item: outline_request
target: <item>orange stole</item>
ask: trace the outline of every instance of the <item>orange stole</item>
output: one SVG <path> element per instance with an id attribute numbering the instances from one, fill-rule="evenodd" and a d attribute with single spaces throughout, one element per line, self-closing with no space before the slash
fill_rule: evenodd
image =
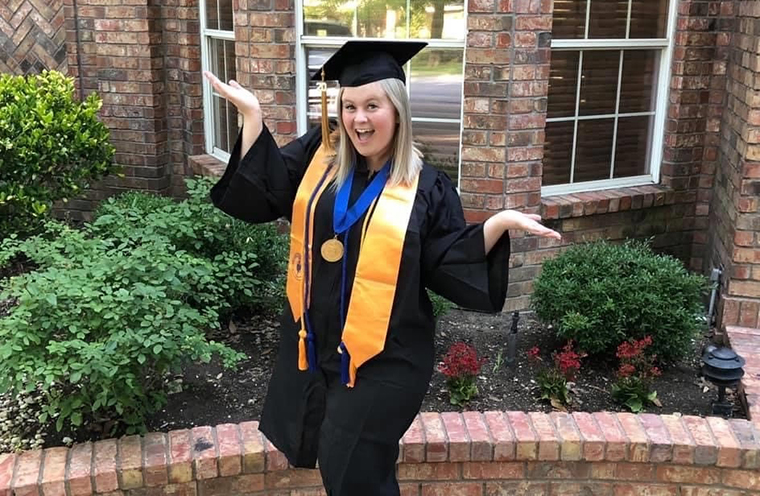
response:
<path id="1" fill-rule="evenodd" d="M 342 338 L 350 357 L 348 387 L 355 385 L 357 369 L 384 349 L 398 278 L 402 252 L 408 225 L 417 190 L 418 176 L 412 183 L 385 187 L 378 200 L 361 246 Z M 326 154 L 320 146 L 299 186 L 293 208 L 287 290 L 288 298 L 295 322 L 301 319 L 301 329 L 299 333 L 299 370 L 308 369 L 305 341 L 306 334 L 303 301 L 306 288 L 303 276 L 303 256 L 308 253 L 310 265 L 313 246 L 304 249 L 304 235 L 307 204 L 309 198 L 327 169 Z M 313 211 L 319 197 L 329 181 L 325 181 L 315 197 L 312 207 L 309 238 L 313 241 Z"/>

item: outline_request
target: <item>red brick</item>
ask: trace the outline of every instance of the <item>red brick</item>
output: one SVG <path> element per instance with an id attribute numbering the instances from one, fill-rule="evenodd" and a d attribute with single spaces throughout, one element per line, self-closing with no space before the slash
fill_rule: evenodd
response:
<path id="1" fill-rule="evenodd" d="M 515 26 L 517 31 L 551 31 L 552 27 L 552 20 L 551 16 L 517 16 Z"/>
<path id="2" fill-rule="evenodd" d="M 41 487 L 42 491 L 45 496 L 66 496 L 65 484 L 67 459 L 69 450 L 63 447 L 45 449 L 44 455 L 44 468 L 41 480 Z"/>
<path id="3" fill-rule="evenodd" d="M 628 440 L 624 432 L 619 424 L 615 415 L 608 412 L 597 412 L 593 414 L 593 418 L 599 426 L 602 433 L 606 441 L 606 450 L 605 459 L 608 461 L 621 461 L 627 458 L 628 446 Z"/>
<path id="4" fill-rule="evenodd" d="M 198 494 L 206 496 L 248 495 L 258 491 L 262 491 L 271 481 L 272 487 L 283 487 L 283 483 L 279 480 L 285 475 L 292 471 L 286 472 L 275 472 L 270 474 L 266 474 L 266 483 L 264 474 L 250 474 L 227 477 L 221 477 L 202 480 L 198 481 Z M 297 478 L 293 481 L 293 487 L 299 487 L 301 480 Z M 317 472 L 313 470 L 307 471 L 303 470 L 305 472 Z M 311 483 L 310 485 L 316 485 L 316 483 Z M 269 492 L 266 494 L 273 494 Z"/>
<path id="5" fill-rule="evenodd" d="M 257 473 L 265 471 L 265 459 L 264 438 L 258 429 L 258 422 L 245 422 L 240 424 L 240 428 L 243 447 L 243 471 L 246 473 Z"/>
<path id="6" fill-rule="evenodd" d="M 278 450 L 276 448 L 269 440 L 265 438 L 266 470 L 268 472 L 288 469 L 289 463 L 284 454 Z"/>
<path id="7" fill-rule="evenodd" d="M 655 477 L 655 466 L 647 463 L 618 463 L 615 470 L 615 477 L 620 480 L 631 481 L 639 481 L 643 482 L 650 481 L 654 481 Z"/>
<path id="8" fill-rule="evenodd" d="M 760 473 L 755 471 L 735 470 L 724 470 L 722 480 L 723 484 L 728 486 L 756 491 L 760 491 Z"/>
<path id="9" fill-rule="evenodd" d="M 69 490 L 70 496 L 88 496 L 92 494 L 93 490 L 91 480 L 92 443 L 75 444 L 71 449 L 69 459 L 69 471 L 68 476 Z"/>
<path id="10" fill-rule="evenodd" d="M 635 462 L 646 462 L 650 461 L 649 443 L 646 433 L 637 416 L 628 412 L 617 413 L 618 420 L 626 435 L 629 441 L 629 455 L 628 460 Z"/>
<path id="11" fill-rule="evenodd" d="M 42 460 L 42 451 L 38 450 L 21 452 L 18 459 L 15 471 L 15 478 L 13 486 L 13 490 L 14 496 L 37 496 L 38 492 L 37 482 L 39 477 Z"/>
<path id="12" fill-rule="evenodd" d="M 526 478 L 532 480 L 555 479 L 570 479 L 574 480 L 583 479 L 588 479 L 591 474 L 591 464 L 576 462 L 528 462 Z"/>
<path id="13" fill-rule="evenodd" d="M 707 421 L 703 418 L 692 416 L 683 416 L 682 420 L 684 424 L 696 445 L 694 456 L 694 463 L 700 465 L 711 465 L 717 462 L 718 455 L 717 442 L 713 436 Z"/>
<path id="14" fill-rule="evenodd" d="M 425 437 L 424 428 L 418 416 L 414 420 L 409 428 L 403 437 L 403 461 L 406 463 L 421 463 L 425 461 Z"/>
<path id="15" fill-rule="evenodd" d="M 543 413 L 535 412 L 531 412 L 529 415 L 534 429 L 538 437 L 538 452 L 537 459 L 543 461 L 548 461 L 559 460 L 560 450 L 560 440 L 556 432 L 549 416 Z"/>
<path id="16" fill-rule="evenodd" d="M 192 427 L 191 434 L 191 442 L 193 457 L 194 470 L 196 478 L 200 480 L 218 477 L 218 468 L 215 439 L 212 428 L 208 426 Z"/>
<path id="17" fill-rule="evenodd" d="M 409 464 L 403 463 L 398 465 L 398 478 L 400 481 L 409 480 L 459 480 L 459 464 L 453 463 L 415 463 Z"/>
<path id="18" fill-rule="evenodd" d="M 650 461 L 653 463 L 662 463 L 672 460 L 673 445 L 666 426 L 659 415 L 645 413 L 638 416 L 640 421 L 650 442 Z"/>
<path id="19" fill-rule="evenodd" d="M 757 431 L 751 422 L 735 419 L 731 419 L 730 422 L 732 430 L 740 444 L 743 454 L 743 460 L 742 467 L 748 469 L 755 469 L 760 468 L 760 437 Z"/>
<path id="20" fill-rule="evenodd" d="M 490 411 L 484 413 L 485 419 L 494 441 L 494 451 L 493 458 L 495 462 L 507 461 L 511 461 L 515 459 L 515 454 L 516 442 L 515 437 L 510 428 L 509 423 L 502 412 Z"/>
<path id="21" fill-rule="evenodd" d="M 612 494 L 612 484 L 608 483 L 592 482 L 552 482 L 550 485 L 551 496 L 606 496 Z M 534 494 L 532 493 L 524 493 L 527 494 Z"/>
<path id="22" fill-rule="evenodd" d="M 742 455 L 739 442 L 734 435 L 728 421 L 722 418 L 709 416 L 707 421 L 718 443 L 718 455 L 716 465 L 720 467 L 737 468 L 742 466 Z"/>
<path id="23" fill-rule="evenodd" d="M 439 413 L 433 412 L 424 412 L 420 414 L 420 418 L 423 425 L 426 442 L 426 451 L 425 456 L 427 462 L 440 462 L 447 461 L 448 457 L 448 441 L 444 425 Z"/>
<path id="24" fill-rule="evenodd" d="M 117 475 L 117 467 L 116 460 L 118 448 L 116 439 L 107 439 L 95 443 L 93 448 L 94 452 L 93 471 L 94 488 L 96 492 L 101 493 L 112 492 L 118 490 L 119 486 Z"/>
<path id="25" fill-rule="evenodd" d="M 560 441 L 560 459 L 564 461 L 577 461 L 582 459 L 582 447 L 580 434 L 571 415 L 561 412 L 551 412 L 549 416 L 559 435 Z"/>
<path id="26" fill-rule="evenodd" d="M 667 429 L 670 437 L 673 443 L 673 448 L 672 459 L 673 463 L 685 465 L 690 465 L 694 463 L 694 457 L 696 445 L 681 421 L 681 418 L 671 415 L 663 415 L 661 418 Z"/>
<path id="27" fill-rule="evenodd" d="M 506 414 L 516 438 L 516 460 L 536 460 L 538 456 L 538 443 L 539 439 L 531 424 L 530 419 L 527 414 L 520 412 L 515 412 L 511 411 Z"/>
<path id="28" fill-rule="evenodd" d="M 164 434 L 155 432 L 146 434 L 144 440 L 144 482 L 147 487 L 164 486 L 168 484 L 167 464 L 167 458 L 166 454 L 167 442 Z"/>
<path id="29" fill-rule="evenodd" d="M 120 461 L 119 471 L 121 474 L 121 481 L 120 485 L 121 489 L 132 489 L 142 487 L 144 483 L 142 469 L 142 453 L 141 438 L 138 436 L 128 436 L 119 440 L 118 447 L 118 458 Z"/>
<path id="30" fill-rule="evenodd" d="M 519 462 L 490 462 L 486 463 L 471 462 L 463 464 L 462 471 L 462 479 L 521 479 L 525 478 L 525 467 L 523 463 Z"/>
<path id="31" fill-rule="evenodd" d="M 0 496 L 11 496 L 11 487 L 10 487 L 16 462 L 16 455 L 10 454 L 0 454 Z"/>
<path id="32" fill-rule="evenodd" d="M 185 483 L 193 480 L 192 467 L 192 453 L 191 434 L 189 430 L 176 430 L 169 433 L 169 460 L 168 469 L 169 481 L 174 484 Z"/>
<path id="33" fill-rule="evenodd" d="M 471 461 L 491 461 L 493 458 L 493 444 L 487 426 L 481 413 L 472 411 L 468 411 L 463 413 L 465 423 L 471 442 Z"/>
<path id="34" fill-rule="evenodd" d="M 502 194 L 504 191 L 504 183 L 502 180 L 488 179 L 462 179 L 460 182 L 462 191 L 477 193 L 496 194 Z"/>
<path id="35" fill-rule="evenodd" d="M 456 462 L 470 461 L 471 451 L 471 445 L 470 440 L 463 417 L 459 413 L 449 412 L 441 413 L 441 417 L 444 424 L 449 441 L 449 461 Z"/>
<path id="36" fill-rule="evenodd" d="M 712 485 L 716 485 L 720 484 L 721 478 L 721 474 L 720 470 L 716 468 L 694 467 L 670 465 L 661 465 L 657 467 L 657 480 L 660 482 L 673 482 Z"/>
<path id="37" fill-rule="evenodd" d="M 220 476 L 225 477 L 238 475 L 242 473 L 241 452 L 241 441 L 237 425 L 233 424 L 223 424 L 216 427 L 217 439 L 217 443 L 219 451 L 219 470 Z"/>
<path id="38" fill-rule="evenodd" d="M 614 496 L 676 496 L 679 494 L 677 485 L 637 484 L 615 484 L 613 492 Z"/>
<path id="39" fill-rule="evenodd" d="M 286 489 L 300 487 L 321 486 L 322 482 L 319 470 L 291 468 L 287 470 L 273 472 L 264 474 L 265 480 L 265 485 L 267 489 Z M 261 477 L 256 474 L 242 477 Z M 234 492 L 228 492 L 223 494 L 240 494 L 236 491 Z M 251 489 L 246 489 L 247 493 Z"/>
<path id="40" fill-rule="evenodd" d="M 588 461 L 600 461 L 604 459 L 605 453 L 605 439 L 603 433 L 590 413 L 582 412 L 573 412 L 572 416 L 579 431 L 581 439 L 583 458 Z"/>
<path id="41" fill-rule="evenodd" d="M 422 496 L 438 496 L 444 494 L 452 496 L 483 496 L 482 483 L 435 483 L 431 484 L 422 484 Z"/>

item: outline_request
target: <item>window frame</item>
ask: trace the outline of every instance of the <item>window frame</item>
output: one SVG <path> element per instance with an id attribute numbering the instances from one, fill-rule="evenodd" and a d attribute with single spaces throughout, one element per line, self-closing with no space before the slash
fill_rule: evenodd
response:
<path id="1" fill-rule="evenodd" d="M 210 155 L 224 162 L 228 162 L 231 154 L 217 147 L 213 144 L 218 124 L 214 119 L 213 104 L 213 96 L 220 96 L 215 93 L 209 81 L 204 77 L 202 77 L 203 98 L 204 136 L 204 147 L 206 154 Z M 234 25 L 232 31 L 228 31 L 215 29 L 208 29 L 206 25 L 206 17 L 207 0 L 199 0 L 200 33 L 201 55 L 201 71 L 211 70 L 211 44 L 212 40 L 235 41 Z"/>
<path id="2" fill-rule="evenodd" d="M 576 183 L 542 186 L 541 193 L 543 197 L 566 194 L 657 184 L 660 180 L 661 161 L 663 156 L 665 123 L 667 115 L 670 87 L 672 57 L 675 43 L 675 33 L 678 0 L 669 0 L 665 38 L 605 39 L 552 39 L 550 51 L 580 51 L 578 79 L 575 100 L 575 116 L 547 118 L 545 123 L 574 121 L 573 146 L 571 158 L 571 181 L 575 163 L 577 136 L 577 124 L 580 120 L 608 118 L 613 117 L 617 120 L 620 95 L 622 59 L 618 71 L 618 88 L 616 94 L 616 113 L 607 115 L 579 116 L 578 111 L 580 94 L 583 54 L 597 50 L 614 50 L 657 49 L 660 55 L 658 74 L 654 87 L 656 94 L 654 112 L 630 113 L 630 116 L 640 115 L 653 115 L 653 128 L 648 148 L 651 150 L 648 174 L 622 178 L 614 178 Z M 586 0 L 586 37 L 588 35 L 591 0 Z M 611 174 L 614 169 L 615 150 L 617 125 L 613 135 L 613 149 L 611 161 Z M 630 28 L 630 20 L 632 0 L 628 0 L 628 18 L 626 26 L 627 33 Z"/>
<path id="3" fill-rule="evenodd" d="M 308 120 L 308 85 L 309 74 L 306 53 L 309 48 L 322 48 L 339 47 L 349 40 L 378 41 L 388 41 L 388 38 L 381 38 L 346 36 L 333 36 L 329 37 L 309 36 L 304 34 L 304 11 L 303 0 L 296 0 L 295 5 L 296 39 L 295 56 L 296 72 L 296 116 L 297 132 L 299 136 L 307 132 Z M 412 122 L 453 124 L 458 122 L 458 137 L 457 190 L 461 179 L 462 157 L 462 141 L 464 110 L 464 87 L 466 63 L 467 28 L 464 39 L 458 40 L 410 38 L 393 38 L 394 41 L 424 41 L 428 43 L 427 48 L 462 48 L 462 66 L 460 100 L 460 114 L 458 119 L 444 118 L 436 118 L 412 117 Z M 466 27 L 468 14 L 468 0 L 463 0 L 463 9 L 464 21 Z M 409 62 L 402 67 L 409 79 Z M 407 95 L 411 98 L 411 84 L 406 84 Z"/>

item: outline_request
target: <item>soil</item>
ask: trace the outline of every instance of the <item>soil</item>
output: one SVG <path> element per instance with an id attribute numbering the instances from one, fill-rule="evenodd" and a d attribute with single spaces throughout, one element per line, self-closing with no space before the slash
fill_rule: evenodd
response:
<path id="1" fill-rule="evenodd" d="M 530 315 L 520 315 L 515 363 L 513 367 L 506 366 L 507 334 L 511 325 L 511 314 L 492 315 L 455 309 L 440 319 L 436 339 L 437 360 L 441 360 L 449 346 L 459 340 L 475 346 L 479 356 L 487 360 L 476 380 L 479 393 L 467 406 L 451 405 L 442 373 L 435 372 L 421 411 L 474 411 L 507 410 L 551 412 L 554 408 L 548 401 L 541 400 L 535 378 L 542 365 L 529 360 L 526 352 L 536 345 L 541 349 L 543 362 L 548 362 L 552 350 L 559 349 L 564 343 L 556 339 L 550 329 L 538 322 Z M 235 423 L 259 419 L 279 340 L 278 319 L 254 316 L 236 321 L 213 338 L 249 355 L 236 370 L 224 370 L 216 360 L 208 364 L 187 366 L 183 374 L 169 380 L 170 391 L 168 405 L 148 418 L 146 424 L 149 431 L 166 431 L 196 426 Z M 654 381 L 654 389 L 662 406 L 648 405 L 644 411 L 658 414 L 679 413 L 685 415 L 711 416 L 711 403 L 717 396 L 717 389 L 699 376 L 701 352 L 707 337 L 702 337 L 694 342 L 694 349 L 687 359 L 663 370 L 663 374 Z M 584 362 L 571 391 L 572 402 L 567 411 L 626 411 L 625 407 L 614 403 L 609 393 L 615 365 L 598 360 L 594 363 Z M 50 427 L 45 434 L 45 447 L 61 445 L 65 436 L 76 442 L 98 439 L 95 431 L 57 432 Z M 735 404 L 733 418 L 747 418 L 733 392 L 729 390 L 727 397 Z"/>
<path id="2" fill-rule="evenodd" d="M 541 365 L 528 360 L 526 352 L 535 345 L 544 351 L 543 362 L 549 361 L 550 350 L 559 348 L 563 343 L 555 339 L 552 332 L 530 316 L 521 316 L 518 326 L 517 358 L 514 367 L 506 366 L 506 339 L 511 323 L 511 314 L 492 315 L 454 309 L 439 320 L 435 351 L 439 361 L 453 342 L 462 341 L 472 344 L 487 361 L 477 379 L 479 395 L 466 406 L 451 405 L 442 374 L 435 372 L 421 411 L 510 410 L 551 412 L 553 407 L 541 398 L 534 378 Z M 259 418 L 278 342 L 278 320 L 254 317 L 233 325 L 229 333 L 218 337 L 250 357 L 235 371 L 225 371 L 216 363 L 189 366 L 181 377 L 174 378 L 177 392 L 170 395 L 167 407 L 149 418 L 147 424 L 149 430 L 167 430 L 231 422 L 236 423 Z M 649 405 L 644 411 L 658 414 L 675 413 L 705 416 L 711 415 L 711 401 L 717 397 L 717 389 L 699 376 L 699 369 L 704 338 L 694 342 L 694 352 L 684 361 L 666 369 L 653 383 L 662 406 Z M 612 363 L 584 363 L 572 389 L 572 401 L 568 411 L 625 411 L 624 407 L 614 403 L 609 393 L 614 367 Z M 746 418 L 737 400 L 733 418 Z"/>

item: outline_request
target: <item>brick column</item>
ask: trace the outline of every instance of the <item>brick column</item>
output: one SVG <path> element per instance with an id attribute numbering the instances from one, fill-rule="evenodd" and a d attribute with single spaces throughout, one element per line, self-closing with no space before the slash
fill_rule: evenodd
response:
<path id="1" fill-rule="evenodd" d="M 93 203 L 120 190 L 133 188 L 158 192 L 167 192 L 170 182 L 169 155 L 166 116 L 167 109 L 161 25 L 163 21 L 160 4 L 155 0 L 77 0 L 76 14 L 70 1 L 64 6 L 67 25 L 67 46 L 70 66 L 76 67 L 77 83 L 86 95 L 94 91 L 100 95 L 104 104 L 100 114 L 102 121 L 111 129 L 111 141 L 116 148 L 115 163 L 124 166 L 124 179 L 112 175 L 88 192 L 85 198 L 71 201 L 69 206 L 74 212 L 74 217 L 87 217 Z"/>
<path id="2" fill-rule="evenodd" d="M 465 65 L 463 137 L 460 191 L 467 220 L 473 223 L 484 220 L 504 208 L 518 208 L 526 212 L 539 212 L 541 204 L 540 194 L 550 55 L 552 0 L 474 0 L 468 3 L 468 34 Z M 512 270 L 506 310 L 525 308 L 537 267 L 531 267 L 524 270 Z M 526 253 L 539 249 L 539 239 L 534 237 L 523 237 L 512 240 L 512 268 L 523 267 Z"/>
<path id="3" fill-rule="evenodd" d="M 724 268 L 722 317 L 721 326 L 738 325 L 750 327 L 760 327 L 760 199 L 760 68 L 757 52 L 760 36 L 755 27 L 760 20 L 760 2 L 742 1 L 735 4 L 737 14 L 735 27 L 730 44 L 730 58 L 727 71 L 727 98 L 722 121 L 720 147 L 720 161 L 716 173 L 715 195 L 712 204 L 711 222 L 715 230 L 711 243 L 713 263 Z"/>
<path id="4" fill-rule="evenodd" d="M 255 92 L 261 103 L 265 123 L 281 146 L 292 140 L 296 136 L 297 128 L 296 122 L 295 35 L 294 0 L 236 0 L 238 4 L 235 9 L 235 31 L 238 81 L 243 86 Z"/>

